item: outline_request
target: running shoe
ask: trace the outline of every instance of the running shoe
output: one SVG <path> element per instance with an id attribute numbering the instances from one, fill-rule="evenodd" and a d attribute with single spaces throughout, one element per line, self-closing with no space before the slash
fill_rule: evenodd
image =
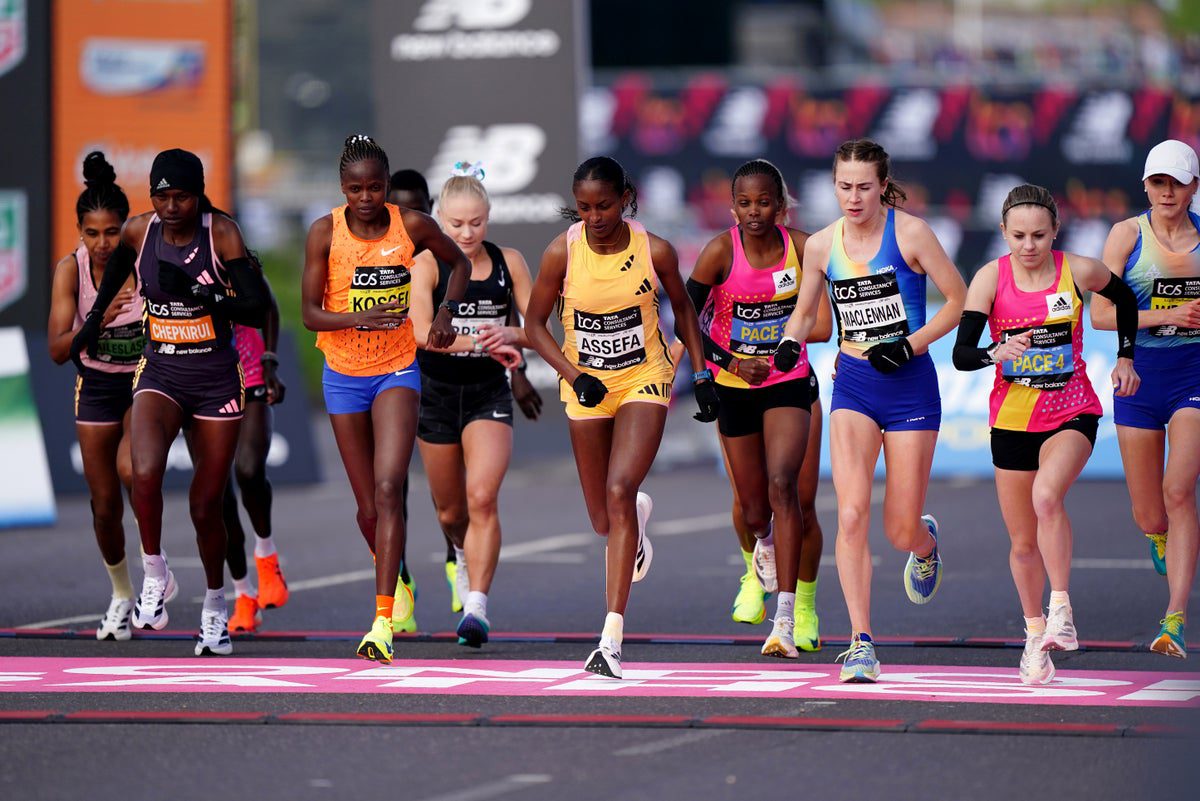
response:
<path id="1" fill-rule="evenodd" d="M 620 650 L 601 645 L 592 652 L 585 663 L 585 670 L 591 673 L 610 678 L 623 679 Z"/>
<path id="2" fill-rule="evenodd" d="M 490 629 L 490 624 L 486 616 L 481 609 L 473 608 L 465 612 L 457 628 L 458 644 L 474 648 L 480 648 L 482 644 L 487 643 Z"/>
<path id="3" fill-rule="evenodd" d="M 453 613 L 461 612 L 463 608 L 463 598 L 459 594 L 457 582 L 458 564 L 454 561 L 449 561 L 445 563 L 445 576 L 451 592 L 451 608 Z"/>
<path id="4" fill-rule="evenodd" d="M 653 558 L 653 548 L 646 534 L 647 523 L 653 509 L 653 502 L 651 496 L 644 492 L 638 491 L 636 498 L 636 514 L 638 526 L 638 544 L 632 581 L 636 583 L 641 581 L 647 574 Z"/>
<path id="5" fill-rule="evenodd" d="M 149 575 L 145 575 L 141 593 L 135 604 L 132 619 L 134 628 L 160 630 L 165 628 L 169 620 L 166 603 L 174 599 L 178 592 L 178 588 L 173 572 L 168 569 L 165 579 L 156 578 Z"/>
<path id="6" fill-rule="evenodd" d="M 773 620 L 774 625 L 771 633 L 766 640 L 761 650 L 761 655 L 792 659 L 796 659 L 799 655 L 794 642 L 793 636 L 794 621 L 789 618 L 778 617 Z"/>
<path id="7" fill-rule="evenodd" d="M 937 541 L 939 528 L 936 519 L 931 515 L 925 515 L 921 518 L 935 542 L 933 550 L 927 557 L 920 557 L 913 553 L 909 555 L 903 574 L 904 585 L 907 596 L 912 603 L 922 605 L 931 601 L 939 588 L 942 577 L 942 564 L 937 546 Z"/>
<path id="8" fill-rule="evenodd" d="M 1019 663 L 1019 676 L 1022 683 L 1029 685 L 1048 685 L 1054 677 L 1056 672 L 1049 653 L 1043 649 L 1044 634 L 1032 634 L 1027 629 L 1024 650 Z"/>
<path id="9" fill-rule="evenodd" d="M 212 610 L 205 608 L 202 612 L 200 633 L 196 636 L 195 656 L 214 655 L 228 655 L 232 653 L 232 645 L 228 629 L 228 620 L 227 611 L 223 608 Z"/>
<path id="10" fill-rule="evenodd" d="M 243 594 L 237 596 L 235 600 L 234 613 L 228 620 L 228 626 L 231 633 L 252 633 L 256 632 L 263 619 L 262 613 L 257 597 L 252 595 Z"/>
<path id="11" fill-rule="evenodd" d="M 454 606 L 454 602 L 457 601 L 458 611 L 462 611 L 470 590 L 468 566 L 465 557 L 457 563 L 455 575 L 455 581 L 454 596 L 452 599 L 452 607 Z"/>
<path id="12" fill-rule="evenodd" d="M 756 625 L 764 621 L 766 613 L 765 602 L 766 596 L 753 568 L 749 567 L 740 579 L 740 588 L 734 600 L 731 615 L 734 622 Z"/>
<path id="13" fill-rule="evenodd" d="M 778 586 L 774 547 L 765 543 L 763 539 L 756 539 L 753 554 L 753 564 L 756 576 L 764 592 L 769 594 L 777 592 Z"/>
<path id="14" fill-rule="evenodd" d="M 400 632 L 413 633 L 417 631 L 417 625 L 415 619 L 415 596 L 414 589 L 415 581 L 410 577 L 410 583 L 405 583 L 402 576 L 397 579 L 394 598 L 393 612 L 391 620 L 393 632 Z"/>
<path id="15" fill-rule="evenodd" d="M 380 615 L 375 618 L 371 630 L 364 636 L 357 650 L 357 655 L 362 658 L 378 662 L 385 665 L 391 663 L 393 654 L 393 637 L 392 622 L 390 618 Z"/>
<path id="16" fill-rule="evenodd" d="M 1166 576 L 1166 545 L 1168 535 L 1166 531 L 1162 533 L 1148 533 L 1145 535 L 1149 541 L 1151 558 L 1155 569 L 1159 575 Z"/>
<path id="17" fill-rule="evenodd" d="M 1151 651 L 1166 655 L 1187 659 L 1186 643 L 1184 633 L 1184 617 L 1182 612 L 1170 613 L 1160 621 L 1160 632 L 1150 646 Z"/>
<path id="18" fill-rule="evenodd" d="M 877 681 L 880 675 L 880 662 L 876 657 L 874 645 L 869 635 L 863 634 L 856 634 L 851 641 L 849 649 L 838 656 L 836 660 L 845 660 L 839 675 L 839 680 L 844 683 L 873 683 Z"/>
<path id="19" fill-rule="evenodd" d="M 267 557 L 255 557 L 259 583 L 258 602 L 261 607 L 267 609 L 279 608 L 287 603 L 290 593 L 279 564 L 278 552 Z"/>
<path id="20" fill-rule="evenodd" d="M 1043 637 L 1042 648 L 1045 651 L 1055 650 L 1074 651 L 1078 649 L 1078 643 L 1076 631 L 1073 621 L 1073 611 L 1069 604 L 1063 604 L 1050 608 L 1047 618 L 1047 630 Z"/>
<path id="21" fill-rule="evenodd" d="M 815 609 L 797 608 L 795 612 L 795 623 L 793 631 L 794 642 L 799 649 L 808 652 L 815 652 L 821 650 L 821 642 L 819 632 L 819 619 Z"/>
<path id="22" fill-rule="evenodd" d="M 120 641 L 129 640 L 132 635 L 131 621 L 134 603 L 132 599 L 114 597 L 111 598 L 109 606 L 96 631 L 96 640 L 107 640 Z"/>

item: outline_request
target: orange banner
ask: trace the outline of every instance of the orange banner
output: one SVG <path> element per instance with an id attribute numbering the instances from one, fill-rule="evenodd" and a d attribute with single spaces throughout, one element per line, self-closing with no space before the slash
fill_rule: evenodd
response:
<path id="1" fill-rule="evenodd" d="M 118 182 L 130 197 L 131 215 L 150 210 L 148 176 L 153 157 L 160 151 L 177 146 L 197 153 L 205 166 L 206 194 L 217 207 L 229 208 L 231 196 L 232 148 L 231 133 L 231 0 L 55 0 L 52 20 L 53 258 L 71 252 L 78 237 L 74 204 L 83 187 L 82 161 L 90 150 L 102 150 L 115 168 Z"/>

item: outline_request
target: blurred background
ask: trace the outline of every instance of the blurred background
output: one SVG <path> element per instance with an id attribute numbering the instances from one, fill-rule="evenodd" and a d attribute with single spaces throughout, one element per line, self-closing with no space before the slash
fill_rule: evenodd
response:
<path id="1" fill-rule="evenodd" d="M 148 164 L 158 150 L 181 145 L 203 156 L 213 202 L 235 213 L 251 245 L 262 253 L 311 405 L 303 414 L 322 412 L 317 376 L 321 360 L 297 313 L 303 240 L 309 222 L 342 202 L 335 167 L 347 134 L 369 132 L 388 150 L 393 170 L 409 166 L 425 173 L 435 194 L 455 160 L 482 160 L 493 197 L 492 240 L 520 248 L 535 270 L 543 248 L 563 227 L 556 210 L 570 199 L 571 173 L 582 158 L 603 152 L 621 160 L 640 190 L 640 220 L 676 245 L 685 274 L 706 240 L 730 224 L 730 177 L 742 161 L 764 156 L 778 165 L 799 205 L 792 223 L 813 232 L 838 216 L 830 182 L 831 153 L 843 139 L 865 136 L 882 142 L 909 197 L 905 208 L 928 219 L 965 277 L 1005 250 L 997 229 L 1000 203 L 1011 186 L 1028 181 L 1050 187 L 1063 211 L 1066 249 L 1097 256 L 1111 224 L 1142 209 L 1141 167 L 1148 148 L 1166 137 L 1200 145 L 1200 2 L 1191 0 L 146 0 L 0 0 L 0 105 L 9 116 L 0 130 L 0 323 L 28 333 L 28 365 L 7 345 L 0 374 L 52 373 L 37 337 L 45 325 L 51 264 L 73 247 L 81 161 L 91 148 L 106 151 L 138 212 L 146 209 Z M 954 375 L 941 375 L 947 418 L 937 470 L 987 472 L 985 394 L 991 377 Z M 535 455 L 565 444 L 555 412 L 517 445 Z M 1108 340 L 1094 336 L 1093 379 L 1110 369 Z M 1097 449 L 1096 475 L 1119 473 L 1112 442 L 1110 462 Z M 42 412 L 43 426 L 70 438 L 69 421 Z M 534 363 L 531 376 L 553 396 L 554 377 Z"/>

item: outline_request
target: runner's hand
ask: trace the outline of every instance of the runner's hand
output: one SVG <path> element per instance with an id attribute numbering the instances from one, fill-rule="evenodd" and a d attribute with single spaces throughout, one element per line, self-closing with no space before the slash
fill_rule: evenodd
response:
<path id="1" fill-rule="evenodd" d="M 1111 374 L 1111 378 L 1115 397 L 1129 397 L 1136 393 L 1140 385 L 1140 378 L 1133 368 L 1133 359 L 1125 358 L 1119 358 Z"/>
<path id="2" fill-rule="evenodd" d="M 715 383 L 712 379 L 702 379 L 694 383 L 694 392 L 696 401 L 700 411 L 694 415 L 694 419 L 703 423 L 709 423 L 717 420 L 720 403 Z"/>
<path id="3" fill-rule="evenodd" d="M 94 359 L 96 353 L 96 348 L 102 327 L 102 314 L 94 308 L 87 316 L 84 323 L 73 337 L 70 349 L 70 358 L 81 375 L 84 371 L 84 365 L 80 355 L 85 352 Z"/>
<path id="4" fill-rule="evenodd" d="M 511 375 L 511 386 L 514 399 L 526 418 L 530 420 L 535 420 L 539 417 L 543 402 L 540 395 L 522 370 L 516 370 Z"/>
<path id="5" fill-rule="evenodd" d="M 427 336 L 427 343 L 434 348 L 448 348 L 453 344 L 456 336 L 452 323 L 453 318 L 449 309 L 440 306 Z"/>
<path id="6" fill-rule="evenodd" d="M 1190 301 L 1167 311 L 1166 318 L 1168 325 L 1191 329 L 1200 328 L 1200 299 Z"/>
<path id="7" fill-rule="evenodd" d="M 865 354 L 873 367 L 879 372 L 885 374 L 893 373 L 913 358 L 913 349 L 905 337 L 892 342 L 881 343 L 868 349 Z"/>
<path id="8" fill-rule="evenodd" d="M 166 293 L 179 298 L 190 299 L 198 299 L 211 297 L 212 293 L 210 289 L 203 286 L 190 276 L 178 265 L 165 261 L 159 260 L 158 280 L 160 288 Z"/>
<path id="9" fill-rule="evenodd" d="M 758 386 L 766 380 L 771 371 L 771 364 L 768 359 L 758 358 L 740 359 L 737 364 L 737 370 L 736 375 L 752 386 Z"/>
<path id="10" fill-rule="evenodd" d="M 126 287 L 118 293 L 103 315 L 102 327 L 106 327 L 112 323 L 118 316 L 127 311 L 132 307 L 134 300 L 134 289 L 131 287 Z"/>
<path id="11" fill-rule="evenodd" d="M 597 378 L 588 373 L 581 372 L 572 383 L 573 390 L 580 405 L 589 408 L 595 407 L 601 403 L 608 391 L 607 387 Z"/>
<path id="12" fill-rule="evenodd" d="M 487 350 L 487 355 L 499 362 L 507 369 L 515 367 L 521 363 L 522 356 L 520 351 L 510 345 L 501 345 Z"/>
<path id="13" fill-rule="evenodd" d="M 1010 337 L 996 347 L 992 354 L 993 361 L 997 363 L 1014 360 L 1021 357 L 1031 344 L 1031 334 L 1025 332 Z"/>
<path id="14" fill-rule="evenodd" d="M 264 383 L 266 387 L 268 405 L 276 405 L 282 403 L 284 399 L 286 391 L 286 387 L 282 381 L 278 378 L 276 365 L 271 362 L 263 362 L 262 367 L 263 371 Z"/>
<path id="15" fill-rule="evenodd" d="M 515 345 L 517 338 L 515 329 L 507 326 L 484 325 L 479 327 L 475 334 L 479 343 L 485 351 L 504 345 Z"/>
<path id="16" fill-rule="evenodd" d="M 400 307 L 398 300 L 378 304 L 363 312 L 352 313 L 353 325 L 356 329 L 364 331 L 391 330 L 400 327 L 407 318 L 406 315 L 395 313 Z"/>
<path id="17" fill-rule="evenodd" d="M 800 343 L 795 339 L 791 337 L 784 337 L 780 342 L 775 351 L 774 356 L 774 365 L 777 370 L 784 373 L 788 372 L 795 368 L 798 362 L 801 348 Z"/>

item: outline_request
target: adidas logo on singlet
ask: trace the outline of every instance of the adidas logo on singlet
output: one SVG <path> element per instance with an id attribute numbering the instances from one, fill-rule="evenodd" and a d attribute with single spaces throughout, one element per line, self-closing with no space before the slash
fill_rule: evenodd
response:
<path id="1" fill-rule="evenodd" d="M 1051 307 L 1051 312 L 1067 312 L 1071 310 L 1071 305 L 1065 298 L 1059 297 L 1053 304 Z"/>
<path id="2" fill-rule="evenodd" d="M 163 176 L 158 183 L 155 188 L 156 191 L 166 189 L 171 187 L 167 179 Z"/>
<path id="3" fill-rule="evenodd" d="M 620 269 L 621 272 L 628 271 L 632 267 L 635 258 L 634 255 L 630 255 L 630 256 L 624 264 Z"/>
<path id="4" fill-rule="evenodd" d="M 648 278 L 643 280 L 643 282 L 635 293 L 635 296 L 645 294 L 654 290 Z"/>
<path id="5" fill-rule="evenodd" d="M 788 287 L 794 285 L 795 281 L 790 274 L 785 273 L 779 280 L 779 284 L 780 288 L 784 287 Z"/>

